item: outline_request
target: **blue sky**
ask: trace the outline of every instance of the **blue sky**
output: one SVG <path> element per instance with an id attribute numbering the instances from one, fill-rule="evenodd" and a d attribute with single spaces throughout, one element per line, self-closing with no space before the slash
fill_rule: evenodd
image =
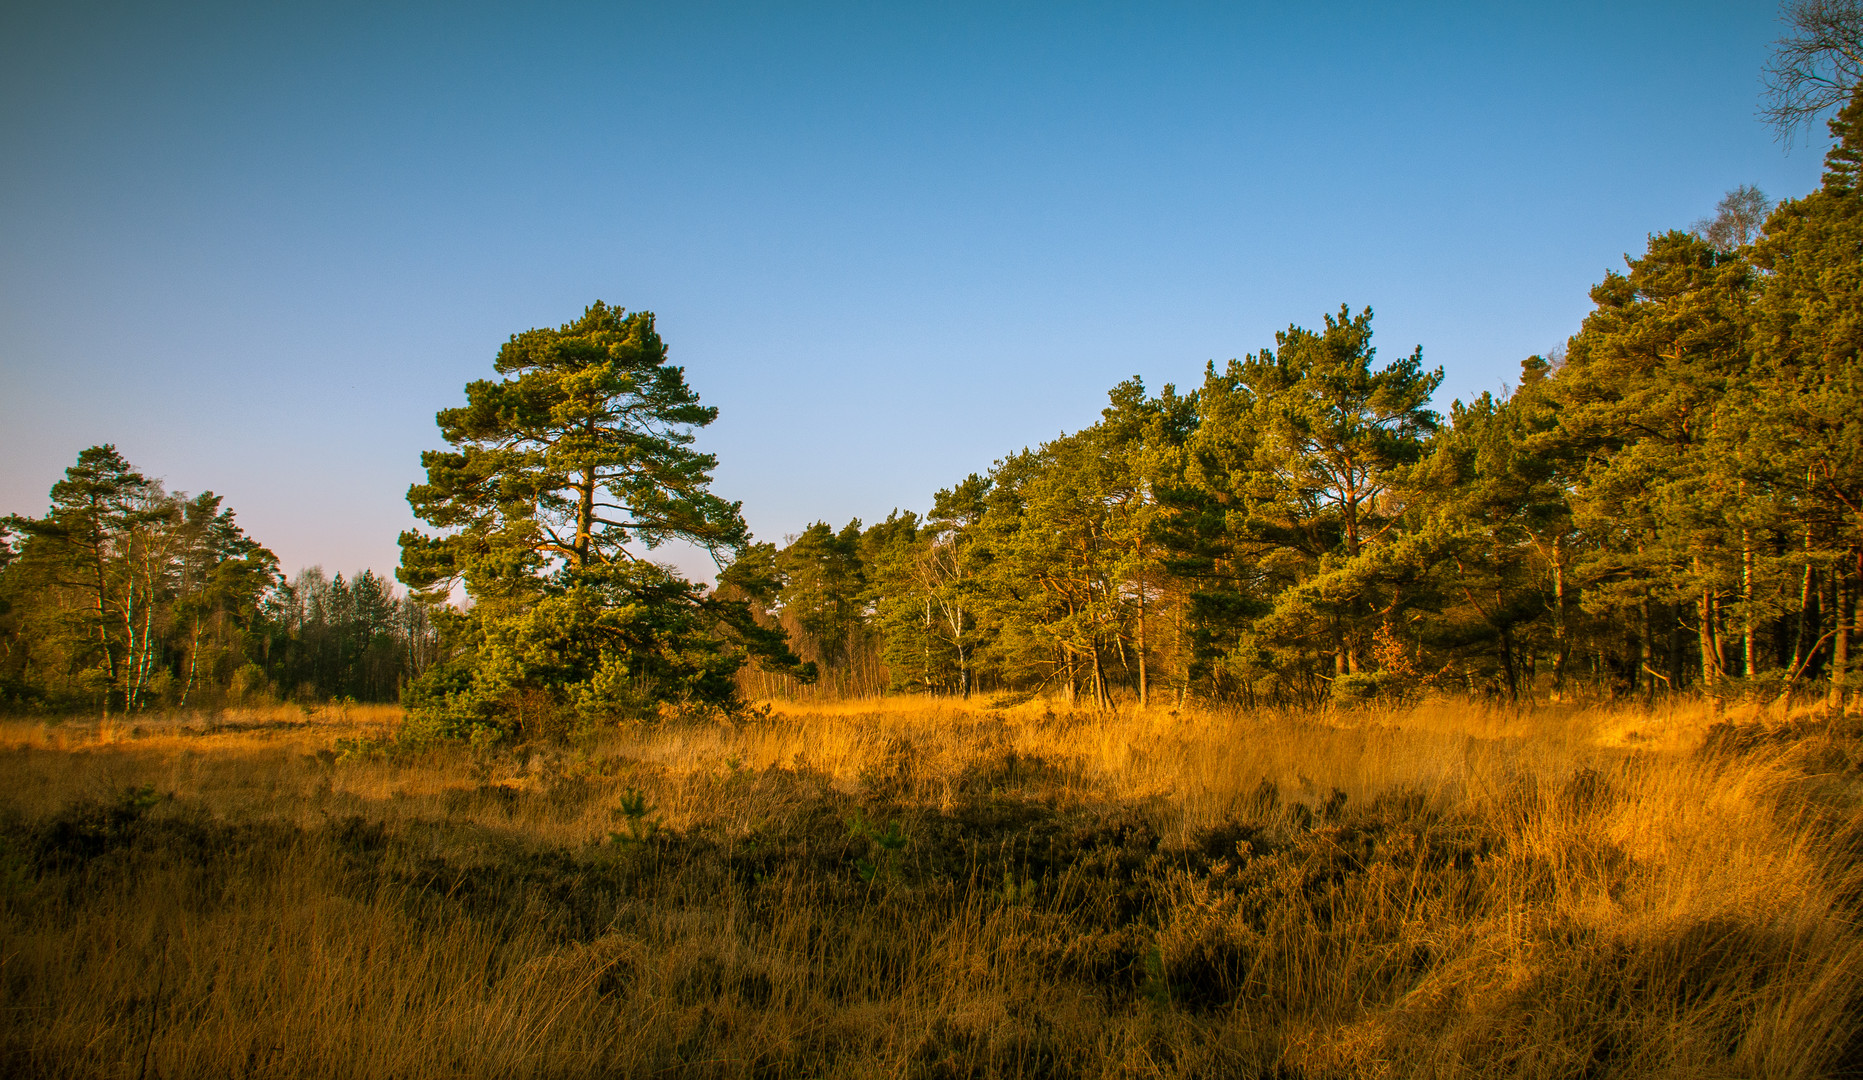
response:
<path id="1" fill-rule="evenodd" d="M 1446 372 L 1441 405 L 1512 380 L 1523 356 L 1559 345 L 1588 311 L 1587 289 L 1656 231 L 1687 226 L 1742 182 L 1788 198 L 1816 186 L 1824 138 L 1786 154 L 1756 117 L 1760 68 L 1779 29 L 1774 3 L 1159 5 L 1116 4 L 208 5 L 21 3 L 0 14 L 0 479 L 0 512 L 43 513 L 46 491 L 84 446 L 107 441 L 176 490 L 216 490 L 287 567 L 392 570 L 421 450 L 440 445 L 432 413 L 457 402 L 512 332 L 570 321 L 593 299 L 655 312 L 674 359 L 721 416 L 701 442 L 721 458 L 714 489 L 740 501 L 759 539 L 928 505 L 931 494 L 1009 452 L 1093 422 L 1110 386 L 1128 376 L 1194 386 L 1204 365 L 1261 348 L 1290 323 L 1314 325 L 1342 303 L 1375 308 L 1377 341 L 1392 360 L 1416 347 Z"/>

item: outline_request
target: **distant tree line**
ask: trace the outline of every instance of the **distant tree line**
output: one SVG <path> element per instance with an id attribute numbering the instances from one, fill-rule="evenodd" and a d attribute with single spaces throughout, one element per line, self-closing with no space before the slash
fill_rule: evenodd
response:
<path id="1" fill-rule="evenodd" d="M 51 506 L 45 517 L 10 517 L 0 523 L 0 704 L 10 708 L 93 709 L 116 714 L 158 707 L 210 707 L 254 701 L 396 700 L 401 686 L 430 664 L 436 646 L 428 608 L 396 593 L 386 580 L 365 569 L 347 582 L 313 567 L 287 582 L 273 553 L 245 534 L 218 495 L 173 493 L 139 472 L 111 445 L 87 448 L 51 491 Z"/>
<path id="2" fill-rule="evenodd" d="M 897 513 L 875 526 L 815 524 L 779 548 L 750 553 L 770 565 L 779 589 L 763 612 L 822 673 L 812 689 L 759 670 L 740 676 L 751 694 L 1046 691 L 1093 703 L 1187 695 L 1248 703 L 1357 699 L 1439 688 L 1514 699 L 1530 695 L 1786 694 L 1814 683 L 1837 701 L 1855 676 L 1863 539 L 1863 89 L 1835 118 L 1821 189 L 1772 209 L 1752 187 L 1731 192 L 1713 220 L 1651 237 L 1645 252 L 1591 290 L 1595 308 L 1561 352 L 1524 361 L 1518 387 L 1435 412 L 1428 405 L 1442 372 L 1423 369 L 1420 351 L 1380 366 L 1371 343 L 1371 312 L 1342 308 L 1316 329 L 1289 327 L 1268 350 L 1207 370 L 1195 391 L 1149 394 L 1137 378 L 1115 387 L 1099 424 L 1002 460 L 936 495 L 929 514 Z"/>
<path id="3" fill-rule="evenodd" d="M 1789 2 L 1769 113 L 1786 130 L 1840 100 L 1820 190 L 1774 208 L 1753 188 L 1736 189 L 1694 232 L 1665 232 L 1590 292 L 1595 308 L 1562 350 L 1523 361 L 1519 387 L 1432 410 L 1442 371 L 1424 369 L 1420 350 L 1381 366 L 1372 347 L 1371 312 L 1343 306 L 1314 329 L 1291 326 L 1259 353 L 1206 368 L 1200 387 L 1150 393 L 1136 377 L 1115 387 L 1098 424 L 1005 459 L 935 495 L 930 510 L 836 529 L 821 521 L 779 547 L 752 542 L 739 507 L 709 490 L 715 459 L 693 443 L 715 416 L 670 362 L 651 315 L 594 303 L 573 323 L 514 334 L 460 404 L 436 415 L 447 448 L 424 452 L 397 574 L 409 599 L 366 570 L 348 581 L 308 570 L 290 582 L 212 493 L 190 499 L 140 475 L 109 445 L 89 448 L 56 486 L 45 518 L 8 518 L 0 535 L 0 695 L 10 704 L 119 711 L 276 697 L 405 700 L 415 731 L 496 741 L 699 709 L 734 711 L 748 694 L 1049 692 L 1096 706 L 1168 696 L 1257 704 L 1357 700 L 1444 689 L 1501 697 L 1694 693 L 1787 696 L 1811 684 L 1841 703 L 1853 677 L 1863 565 L 1863 139 L 1863 7 L 1854 0 Z M 689 582 L 645 554 L 670 539 L 704 547 L 720 567 L 715 587 Z"/>

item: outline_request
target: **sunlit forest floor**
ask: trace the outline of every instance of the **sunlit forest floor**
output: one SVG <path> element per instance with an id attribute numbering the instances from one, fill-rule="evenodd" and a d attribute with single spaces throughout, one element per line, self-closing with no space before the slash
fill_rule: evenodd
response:
<path id="1" fill-rule="evenodd" d="M 1863 1070 L 1862 724 L 1807 713 L 1789 720 L 1708 714 L 1705 708 L 1495 710 L 1451 702 L 1385 712 L 1295 715 L 1126 710 L 1101 717 L 1038 701 L 1007 707 L 897 699 L 774 710 L 741 722 L 612 731 L 581 744 L 496 751 L 397 744 L 391 708 L 283 708 L 110 723 L 19 719 L 0 723 L 0 1067 L 7 1076 L 626 1076 L 1813 1077 Z"/>

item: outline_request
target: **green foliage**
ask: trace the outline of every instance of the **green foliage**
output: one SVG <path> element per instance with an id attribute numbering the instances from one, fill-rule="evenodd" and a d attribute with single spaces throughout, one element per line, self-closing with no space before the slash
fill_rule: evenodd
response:
<path id="1" fill-rule="evenodd" d="M 850 856 L 861 879 L 869 883 L 899 879 L 901 855 L 911 841 L 899 819 L 890 820 L 883 830 L 867 819 L 864 808 L 857 807 L 852 816 L 846 819 L 848 839 L 856 846 Z"/>
<path id="2" fill-rule="evenodd" d="M 845 662 L 856 647 L 864 609 L 865 575 L 859 552 L 861 533 L 859 520 L 851 521 L 838 532 L 818 520 L 776 555 L 776 565 L 783 579 L 779 600 L 784 614 L 812 647 L 818 661 L 826 667 Z"/>
<path id="3" fill-rule="evenodd" d="M 326 576 L 321 567 L 310 567 L 274 591 L 267 622 L 266 656 L 271 670 L 253 685 L 269 681 L 283 696 L 306 702 L 346 697 L 359 701 L 388 702 L 397 700 L 404 683 L 420 674 L 433 660 L 437 643 L 433 608 L 411 596 L 396 596 L 392 583 L 366 568 L 345 580 L 344 575 Z"/>
<path id="4" fill-rule="evenodd" d="M 1369 309 L 1355 315 L 1343 306 L 1319 334 L 1295 326 L 1277 336 L 1277 348 L 1229 365 L 1220 376 L 1211 364 L 1196 402 L 1204 419 L 1187 442 L 1183 481 L 1160 493 L 1169 515 L 1161 525 L 1171 569 L 1191 583 L 1190 614 L 1197 625 L 1194 673 L 1245 696 L 1312 697 L 1324 683 L 1368 669 L 1372 632 L 1416 600 L 1412 585 L 1435 562 L 1435 551 L 1404 519 L 1411 468 L 1423 457 L 1440 420 L 1426 405 L 1442 374 L 1422 370 L 1420 350 L 1393 364 L 1374 369 Z"/>
<path id="5" fill-rule="evenodd" d="M 1819 677 L 1839 701 L 1849 686 L 1854 621 L 1863 575 L 1863 200 L 1854 188 L 1863 96 L 1838 116 L 1823 189 L 1772 210 L 1757 241 L 1752 233 L 1768 202 L 1755 188 L 1734 191 L 1702 233 L 1663 232 L 1591 291 L 1595 308 L 1562 351 L 1524 360 L 1518 388 L 1451 404 L 1446 419 L 1429 406 L 1442 372 L 1423 369 L 1420 350 L 1380 366 L 1371 343 L 1371 313 L 1343 307 L 1318 332 L 1290 326 L 1270 349 L 1208 370 L 1196 393 L 1148 395 L 1136 378 L 1114 388 L 1099 424 L 1002 458 L 991 471 L 938 494 L 928 517 L 899 513 L 862 533 L 817 524 L 774 559 L 789 570 L 788 615 L 831 670 L 877 654 L 896 689 L 966 694 L 978 688 L 1083 696 L 1097 709 L 1148 696 L 1153 685 L 1243 703 L 1391 700 L 1451 687 L 1513 700 L 1542 693 L 1784 695 Z"/>
<path id="6" fill-rule="evenodd" d="M 630 785 L 620 796 L 612 816 L 624 822 L 625 832 L 609 832 L 607 839 L 612 845 L 643 844 L 652 840 L 660 832 L 661 822 L 654 814 L 656 808 L 648 803 L 646 795 Z"/>
<path id="7" fill-rule="evenodd" d="M 440 533 L 403 533 L 400 579 L 435 601 L 460 584 L 474 602 L 469 611 L 439 621 L 444 655 L 405 698 L 415 727 L 440 736 L 469 737 L 482 730 L 523 737 L 657 715 L 661 708 L 736 707 L 735 672 L 751 656 L 805 678 L 811 673 L 788 649 L 780 632 L 758 623 L 750 604 L 769 583 L 768 553 L 752 548 L 738 509 L 708 490 L 715 458 L 692 449 L 693 433 L 717 415 L 687 387 L 682 369 L 670 366 L 650 313 L 629 314 L 597 302 L 575 323 L 517 334 L 501 350 L 493 367 L 506 378 L 469 383 L 466 406 L 441 411 L 436 419 L 452 450 L 424 453 L 427 481 L 408 490 L 414 513 Z M 729 591 L 696 586 L 638 554 L 672 539 L 703 546 L 720 562 Z M 751 565 L 732 575 L 725 560 L 748 555 Z"/>
<path id="8" fill-rule="evenodd" d="M 16 704 L 129 712 L 159 706 L 218 705 L 227 699 L 237 672 L 266 654 L 271 610 L 280 582 L 275 556 L 244 533 L 218 495 L 171 493 L 135 469 L 111 444 L 89 447 L 52 487 L 46 516 L 7 518 L 0 540 L 0 693 Z"/>

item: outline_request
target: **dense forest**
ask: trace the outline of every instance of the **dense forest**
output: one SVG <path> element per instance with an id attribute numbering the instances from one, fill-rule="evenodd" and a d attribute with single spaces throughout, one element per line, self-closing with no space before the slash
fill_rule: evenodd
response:
<path id="1" fill-rule="evenodd" d="M 247 535 L 218 495 L 173 493 L 136 470 L 113 446 L 87 448 L 51 491 L 51 508 L 43 518 L 12 517 L 0 523 L 0 704 L 15 708 L 133 711 L 159 707 L 207 707 L 281 699 L 312 703 L 331 700 L 389 701 L 431 661 L 436 644 L 428 607 L 403 596 L 372 570 L 331 578 L 316 566 L 286 580 L 273 553 Z"/>
<path id="2" fill-rule="evenodd" d="M 0 692 L 11 706 L 122 710 L 254 700 L 407 699 L 445 731 L 509 727 L 527 710 L 594 721 L 651 713 L 668 702 L 736 707 L 745 696 L 1048 693 L 1100 709 L 1128 699 L 1301 705 L 1451 692 L 1498 698 L 1843 695 L 1855 676 L 1863 523 L 1863 88 L 1836 114 L 1820 189 L 1776 206 L 1744 186 L 1692 230 L 1662 232 L 1590 292 L 1595 308 L 1561 351 L 1524 360 L 1517 386 L 1434 411 L 1441 375 L 1416 351 L 1382 364 L 1372 343 L 1372 310 L 1348 308 L 1276 334 L 1274 346 L 1206 370 L 1193 390 L 1121 382 L 1093 426 L 1010 456 L 936 494 L 928 513 L 810 527 L 781 546 L 752 542 L 736 505 L 709 493 L 712 458 L 691 448 L 692 432 L 715 417 L 667 361 L 651 315 L 594 304 L 577 323 L 513 336 L 495 364 L 505 380 L 469 384 L 467 405 L 438 416 L 452 450 L 426 454 L 427 481 L 408 493 L 417 516 L 438 530 L 402 536 L 404 597 L 371 571 L 331 579 L 315 568 L 288 580 L 215 495 L 170 494 L 108 446 L 89 448 L 53 489 L 47 516 L 7 518 L 0 545 Z M 709 548 L 722 569 L 715 587 L 690 584 L 641 553 L 671 538 Z"/>
<path id="3" fill-rule="evenodd" d="M 1371 311 L 1342 308 L 1314 329 L 1292 326 L 1257 354 L 1206 368 L 1200 387 L 1149 393 L 1137 378 L 1115 387 L 1097 425 L 1007 457 L 937 494 L 928 514 L 896 513 L 877 525 L 816 523 L 783 546 L 756 550 L 783 584 L 766 613 L 823 672 L 818 688 L 754 671 L 742 676 L 753 693 L 1046 691 L 1100 704 L 1159 696 L 1290 704 L 1450 690 L 1510 699 L 1697 693 L 1778 697 L 1814 682 L 1837 699 L 1853 676 L 1863 532 L 1863 94 L 1856 91 L 1834 121 L 1821 189 L 1773 208 L 1750 186 L 1733 191 L 1695 230 L 1663 232 L 1591 291 L 1595 308 L 1561 352 L 1525 359 L 1517 387 L 1432 411 L 1441 372 L 1424 369 L 1421 350 L 1380 365 L 1372 344 Z"/>

